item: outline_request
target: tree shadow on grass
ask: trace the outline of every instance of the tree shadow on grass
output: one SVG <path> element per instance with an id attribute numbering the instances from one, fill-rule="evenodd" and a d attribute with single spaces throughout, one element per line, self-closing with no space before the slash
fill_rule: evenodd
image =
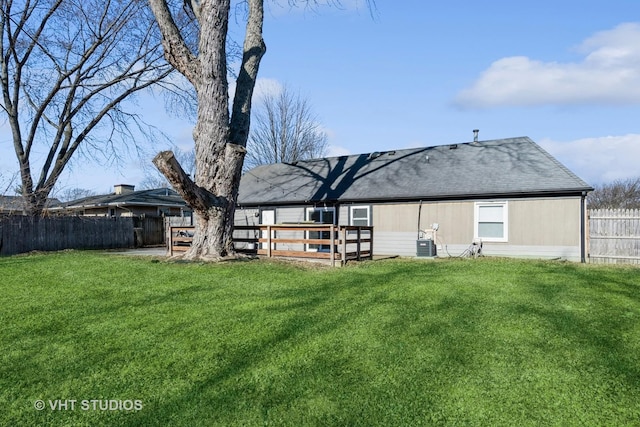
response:
<path id="1" fill-rule="evenodd" d="M 637 288 L 630 277 L 562 265 L 528 264 L 517 272 L 504 271 L 510 266 L 490 265 L 496 271 L 481 280 L 487 269 L 482 263 L 449 262 L 431 264 L 392 262 L 384 270 L 365 263 L 353 268 L 292 276 L 290 285 L 269 287 L 237 300 L 238 305 L 222 309 L 215 304 L 211 310 L 212 320 L 189 327 L 190 319 L 177 320 L 175 334 L 193 336 L 197 358 L 187 352 L 163 359 L 162 367 L 149 381 L 154 391 L 144 396 L 144 410 L 109 418 L 113 425 L 252 425 L 269 423 L 279 425 L 339 425 L 392 424 L 404 419 L 407 424 L 430 421 L 437 423 L 472 421 L 512 399 L 524 399 L 516 409 L 538 397 L 500 396 L 495 384 L 478 382 L 489 381 L 493 372 L 502 368 L 491 364 L 491 352 L 505 350 L 500 322 L 512 322 L 519 327 L 533 320 L 541 324 L 542 336 L 526 337 L 546 352 L 542 362 L 553 363 L 555 369 L 572 369 L 576 364 L 563 366 L 563 340 L 584 348 L 577 371 L 593 363 L 611 384 L 623 386 L 632 395 L 638 395 L 639 373 L 630 350 L 638 350 L 621 338 L 634 331 L 638 310 Z M 122 307 L 181 308 L 182 303 L 220 297 L 200 282 L 126 302 Z M 527 365 L 527 355 L 513 356 L 504 363 Z M 160 335 L 160 348 L 170 349 L 174 338 Z M 630 310 L 618 312 L 621 297 Z M 479 279 L 462 283 L 458 278 L 469 276 Z M 156 375 L 168 386 L 159 390 Z M 503 381 L 518 380 L 511 371 Z M 205 329 L 225 321 L 225 328 Z M 145 377 L 132 380 L 143 388 Z M 473 403 L 482 407 L 472 414 Z M 483 387 L 474 395 L 473 387 Z M 612 400 L 624 392 L 614 392 Z"/>
<path id="2" fill-rule="evenodd" d="M 580 405 L 590 408 L 591 414 L 584 415 L 604 421 L 609 414 L 601 404 L 622 414 L 630 411 L 629 400 L 635 400 L 635 416 L 640 416 L 637 405 L 640 400 L 640 363 L 637 355 L 640 350 L 640 329 L 637 324 L 640 319 L 640 287 L 631 272 L 597 269 L 586 266 L 566 265 L 555 268 L 549 274 L 549 267 L 543 264 L 539 268 L 539 275 L 530 269 L 522 281 L 528 285 L 522 286 L 523 297 L 519 303 L 513 302 L 505 307 L 505 315 L 525 321 L 538 322 L 544 326 L 544 335 L 536 338 L 549 370 L 565 373 L 568 378 L 576 378 L 574 388 L 583 390 L 582 396 L 570 397 Z M 603 395 L 599 388 L 608 389 L 607 395 Z M 625 418 L 629 423 L 632 418 Z"/>
<path id="3" fill-rule="evenodd" d="M 173 419 L 175 411 L 196 411 L 208 417 L 211 424 L 276 422 L 286 408 L 291 408 L 289 425 L 295 420 L 316 423 L 337 423 L 355 425 L 359 423 L 358 414 L 344 412 L 340 407 L 344 402 L 335 401 L 341 396 L 353 397 L 370 383 L 371 368 L 364 365 L 377 363 L 357 353 L 359 349 L 367 351 L 370 330 L 363 328 L 363 337 L 349 336 L 349 329 L 370 320 L 367 311 L 382 307 L 396 316 L 401 315 L 402 309 L 390 294 L 389 284 L 405 273 L 398 271 L 373 275 L 354 269 L 350 273 L 351 284 L 345 285 L 344 277 L 320 274 L 311 276 L 315 282 L 276 290 L 265 305 L 253 316 L 260 319 L 275 319 L 259 333 L 227 345 L 216 368 L 179 394 L 151 403 L 149 410 L 134 416 L 142 423 L 168 423 Z M 336 385 L 344 388 L 339 391 L 329 389 Z"/>

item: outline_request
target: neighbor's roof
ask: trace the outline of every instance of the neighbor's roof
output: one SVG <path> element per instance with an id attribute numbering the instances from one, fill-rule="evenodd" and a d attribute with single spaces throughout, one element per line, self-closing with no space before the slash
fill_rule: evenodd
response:
<path id="1" fill-rule="evenodd" d="M 161 188 L 157 189 L 145 190 L 126 192 L 119 194 L 111 193 L 111 194 L 86 197 L 59 204 L 59 208 L 67 209 L 97 207 L 110 206 L 152 206 L 175 207 L 185 207 L 186 203 L 174 190 L 166 188 Z"/>
<path id="2" fill-rule="evenodd" d="M 21 213 L 25 210 L 25 205 L 23 196 L 0 196 L 0 213 Z M 45 206 L 48 208 L 56 206 L 61 202 L 55 198 L 47 198 Z"/>
<path id="3" fill-rule="evenodd" d="M 536 195 L 579 194 L 593 189 L 529 138 L 514 138 L 447 145 L 309 160 L 260 166 L 243 175 L 240 186 L 238 202 L 241 206 L 328 201 L 338 201 L 431 200 Z"/>
<path id="4" fill-rule="evenodd" d="M 24 200 L 22 196 L 0 196 L 0 211 L 5 212 L 22 212 L 24 209 Z"/>

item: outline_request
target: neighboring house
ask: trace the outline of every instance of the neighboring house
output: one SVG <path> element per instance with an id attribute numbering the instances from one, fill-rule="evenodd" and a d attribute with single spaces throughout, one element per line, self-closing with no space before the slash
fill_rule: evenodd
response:
<path id="1" fill-rule="evenodd" d="M 22 196 L 0 196 L 0 215 L 24 215 L 25 211 L 24 200 Z M 46 204 L 46 209 L 56 206 L 60 203 L 58 199 L 52 198 L 48 198 Z"/>
<path id="2" fill-rule="evenodd" d="M 115 217 L 125 216 L 134 217 L 145 216 L 149 217 L 172 216 L 191 216 L 191 210 L 180 196 L 174 190 L 165 188 L 135 191 L 135 186 L 121 184 L 114 186 L 114 193 L 105 195 L 91 196 L 68 202 L 61 203 L 57 206 L 48 210 L 52 214 Z"/>
<path id="3" fill-rule="evenodd" d="M 242 176 L 235 220 L 237 225 L 316 222 L 344 225 L 374 225 L 374 254 L 417 256 L 417 240 L 433 234 L 424 230 L 438 227 L 436 241 L 438 256 L 458 256 L 473 244 L 482 242 L 483 253 L 489 255 L 571 259 L 577 261 L 585 259 L 585 198 L 591 187 L 565 167 L 528 137 L 474 142 L 309 160 L 260 166 Z"/>

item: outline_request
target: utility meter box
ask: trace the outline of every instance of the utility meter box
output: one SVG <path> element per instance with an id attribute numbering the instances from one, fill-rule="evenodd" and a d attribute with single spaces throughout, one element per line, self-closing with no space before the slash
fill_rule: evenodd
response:
<path id="1" fill-rule="evenodd" d="M 417 242 L 417 257 L 436 257 L 437 255 L 436 246 L 434 241 L 430 239 L 418 239 Z"/>

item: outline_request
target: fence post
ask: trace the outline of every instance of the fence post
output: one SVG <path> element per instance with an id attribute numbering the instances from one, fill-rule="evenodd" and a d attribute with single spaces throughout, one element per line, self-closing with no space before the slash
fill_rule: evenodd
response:
<path id="1" fill-rule="evenodd" d="M 173 227 L 171 226 L 169 226 L 169 254 L 171 258 L 173 255 Z"/>
<path id="2" fill-rule="evenodd" d="M 347 259 L 346 260 L 347 255 L 346 246 L 347 246 L 346 242 L 347 238 L 347 230 L 345 226 L 344 228 L 343 226 L 341 235 L 342 241 L 342 257 L 341 263 L 342 265 L 346 265 Z"/>
<path id="3" fill-rule="evenodd" d="M 335 228 L 333 224 L 330 227 L 330 258 L 332 267 L 335 267 Z"/>

